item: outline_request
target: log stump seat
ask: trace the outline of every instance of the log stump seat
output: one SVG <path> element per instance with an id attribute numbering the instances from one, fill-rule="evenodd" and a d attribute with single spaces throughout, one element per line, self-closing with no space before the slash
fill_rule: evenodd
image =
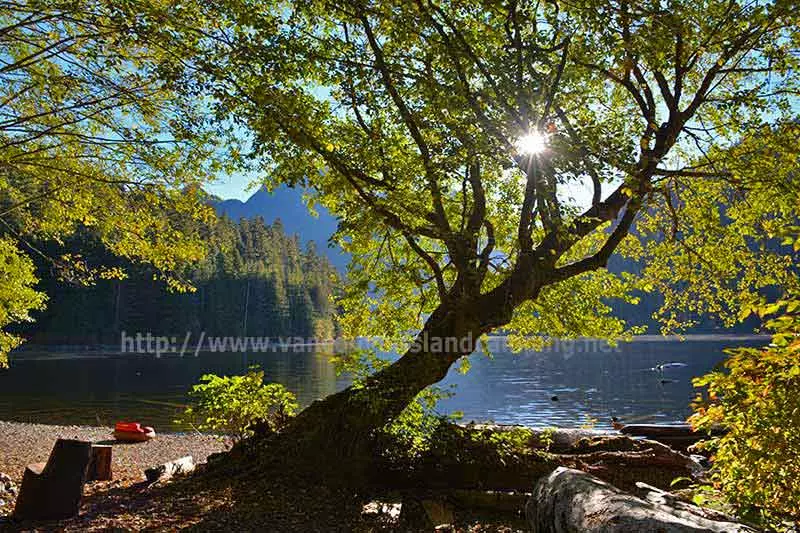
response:
<path id="1" fill-rule="evenodd" d="M 25 471 L 14 511 L 14 517 L 19 520 L 55 520 L 69 518 L 78 514 L 88 467 L 92 454 L 92 442 L 67 439 L 58 439 L 46 463 L 39 463 L 28 465 Z"/>
<path id="2" fill-rule="evenodd" d="M 87 470 L 87 476 L 86 481 L 110 481 L 113 479 L 112 466 L 112 446 L 108 445 L 93 444 L 91 448 L 91 458 Z"/>

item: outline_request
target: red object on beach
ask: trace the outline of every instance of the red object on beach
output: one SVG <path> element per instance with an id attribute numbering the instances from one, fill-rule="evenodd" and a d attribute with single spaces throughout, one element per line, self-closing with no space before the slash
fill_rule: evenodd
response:
<path id="1" fill-rule="evenodd" d="M 144 426 L 137 422 L 119 422 L 115 424 L 115 429 L 113 434 L 116 439 L 120 441 L 131 442 L 143 442 L 151 439 L 155 437 L 155 432 L 152 427 Z"/>

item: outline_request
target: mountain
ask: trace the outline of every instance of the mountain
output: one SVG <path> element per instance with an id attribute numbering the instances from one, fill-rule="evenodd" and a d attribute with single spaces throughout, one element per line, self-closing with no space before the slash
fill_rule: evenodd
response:
<path id="1" fill-rule="evenodd" d="M 302 242 L 314 241 L 319 252 L 324 254 L 339 271 L 344 271 L 350 258 L 336 245 L 329 243 L 329 238 L 337 230 L 337 220 L 324 207 L 316 206 L 318 217 L 310 215 L 303 198 L 303 190 L 281 186 L 271 193 L 264 187 L 259 188 L 250 198 L 243 202 L 237 199 L 216 199 L 211 202 L 219 215 L 224 215 L 236 222 L 243 218 L 252 219 L 261 216 L 267 224 L 271 224 L 279 218 L 285 231 L 289 235 L 296 234 Z"/>

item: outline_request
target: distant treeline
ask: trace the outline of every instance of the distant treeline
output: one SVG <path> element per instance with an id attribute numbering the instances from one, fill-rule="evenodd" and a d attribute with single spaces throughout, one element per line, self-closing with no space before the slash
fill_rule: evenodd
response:
<path id="1" fill-rule="evenodd" d="M 203 330 L 210 335 L 331 338 L 335 333 L 334 308 L 331 299 L 337 283 L 337 273 L 326 257 L 318 252 L 312 241 L 303 248 L 297 236 L 286 235 L 280 219 L 268 226 L 262 218 L 242 219 L 237 223 L 223 216 L 210 230 L 211 253 L 186 274 L 196 288 L 195 292 L 181 294 L 168 291 L 162 282 L 155 281 L 151 271 L 135 265 L 124 265 L 129 274 L 126 280 L 98 280 L 92 287 L 70 285 L 43 271 L 40 286 L 50 297 L 47 310 L 36 316 L 36 321 L 24 331 L 32 342 L 38 344 L 119 344 L 121 331 L 183 336 L 188 330 L 196 334 Z M 73 246 L 83 254 L 92 247 L 85 242 L 74 242 Z M 107 265 L 113 258 L 104 257 Z M 95 249 L 94 254 L 106 253 Z"/>

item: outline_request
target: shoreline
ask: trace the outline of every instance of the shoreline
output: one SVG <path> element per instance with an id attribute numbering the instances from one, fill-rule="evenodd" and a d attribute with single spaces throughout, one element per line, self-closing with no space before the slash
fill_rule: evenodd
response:
<path id="1" fill-rule="evenodd" d="M 16 361 L 91 359 L 104 359 L 124 357 L 134 358 L 139 357 L 151 357 L 156 354 L 122 351 L 118 345 L 85 345 L 81 344 L 69 345 L 58 344 L 54 345 L 26 343 L 9 354 L 9 362 Z M 712 342 L 727 341 L 731 342 L 752 341 L 771 341 L 771 335 L 755 333 L 693 333 L 695 334 L 677 335 L 643 334 L 634 336 L 630 339 L 619 341 L 626 343 L 649 342 Z M 268 353 L 281 354 L 308 348 L 323 348 L 338 345 L 336 340 L 314 343 L 281 343 L 271 344 L 264 350 L 199 350 L 202 355 L 214 354 L 249 354 Z M 169 349 L 158 354 L 158 358 L 179 358 L 188 356 L 179 351 Z M 600 339 L 583 338 L 556 340 L 557 343 L 596 342 Z M 506 342 L 509 335 L 493 335 L 488 338 L 488 342 Z M 359 341 L 352 341 L 353 346 L 358 345 Z M 197 356 L 192 352 L 191 357 Z"/>
<path id="2" fill-rule="evenodd" d="M 208 455 L 223 448 L 225 444 L 216 435 L 194 434 L 163 434 L 146 443 L 128 444 L 116 443 L 113 450 L 114 481 L 86 483 L 80 514 L 67 520 L 37 524 L 15 523 L 12 518 L 13 502 L 0 503 L 0 531 L 7 525 L 16 530 L 100 531 L 134 530 L 173 531 L 183 528 L 201 530 L 304 531 L 393 531 L 396 521 L 364 514 L 367 506 L 385 501 L 380 489 L 374 492 L 317 483 L 305 484 L 279 463 L 265 476 L 244 480 L 233 477 L 218 484 L 191 483 L 146 485 L 140 482 L 144 468 L 190 454 L 199 462 L 205 461 Z M 32 423 L 0 421 L 0 446 L 27 462 L 46 459 L 34 455 L 49 451 L 56 436 L 95 440 L 109 436 L 111 428 L 92 426 L 56 426 Z M 509 485 L 517 498 L 513 500 L 514 510 L 482 507 L 469 500 L 447 506 L 460 527 L 456 530 L 477 532 L 503 531 L 521 533 L 527 529 L 520 519 L 520 498 L 527 497 L 527 481 L 523 480 L 525 493 L 520 485 Z M 575 454 L 577 441 L 587 436 L 603 436 L 606 432 L 570 428 L 549 436 L 552 453 Z M 9 474 L 16 483 L 20 482 L 21 470 L 8 470 L 9 455 L 0 455 L 0 471 Z M 403 503 L 411 492 L 427 494 L 424 484 L 407 490 L 408 494 L 399 497 L 395 494 L 387 501 Z M 473 424 L 474 428 L 502 431 L 519 425 Z M 139 468 L 130 477 L 119 473 L 119 461 Z M 37 439 L 38 451 L 15 437 L 33 436 Z M 123 461 L 123 456 L 138 453 L 139 463 Z M 476 491 L 486 493 L 483 487 Z"/>

